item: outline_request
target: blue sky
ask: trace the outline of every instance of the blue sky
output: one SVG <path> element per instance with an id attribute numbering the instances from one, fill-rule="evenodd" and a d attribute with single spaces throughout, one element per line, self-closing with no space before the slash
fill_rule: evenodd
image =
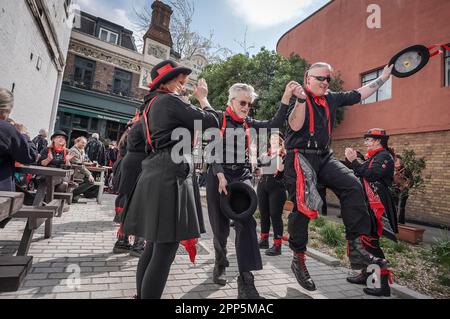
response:
<path id="1" fill-rule="evenodd" d="M 275 51 L 277 41 L 286 31 L 324 5 L 330 0 L 197 0 L 193 0 L 195 5 L 195 13 L 192 26 L 194 30 L 205 36 L 209 35 L 212 30 L 214 34 L 214 41 L 222 46 L 230 49 L 236 53 L 240 53 L 244 51 L 237 42 L 242 42 L 246 28 L 248 28 L 247 35 L 248 46 L 252 45 L 255 48 L 250 49 L 250 53 L 257 53 L 262 46 Z M 143 7 L 145 3 L 150 3 L 154 0 L 78 0 L 81 9 L 87 12 L 101 17 L 122 25 L 132 30 L 136 29 L 133 22 L 135 21 L 133 7 L 138 8 Z"/>

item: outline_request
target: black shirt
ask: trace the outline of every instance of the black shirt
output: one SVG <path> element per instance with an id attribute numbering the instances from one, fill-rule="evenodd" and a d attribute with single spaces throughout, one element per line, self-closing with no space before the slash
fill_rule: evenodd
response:
<path id="1" fill-rule="evenodd" d="M 224 172 L 223 165 L 235 165 L 248 166 L 248 154 L 247 149 L 249 145 L 245 145 L 246 141 L 244 124 L 236 121 L 227 113 L 225 113 L 226 119 L 226 129 L 223 136 L 223 152 L 222 163 L 212 162 L 212 167 L 214 175 L 218 173 Z M 280 105 L 276 113 L 272 119 L 268 120 L 257 120 L 250 117 L 245 118 L 249 128 L 253 128 L 257 130 L 261 128 L 276 128 L 280 129 L 284 126 L 285 120 L 289 107 L 281 102 Z M 220 127 L 222 127 L 223 116 L 223 112 L 216 112 L 220 123 Z M 234 145 L 234 149 L 225 147 L 228 145 Z M 234 138 L 234 143 L 228 142 L 230 138 Z M 242 134 L 237 130 L 232 129 L 241 129 Z M 246 160 L 242 164 L 242 159 Z"/>
<path id="2" fill-rule="evenodd" d="M 61 152 L 56 152 L 54 148 L 50 148 L 50 152 L 52 153 L 53 158 L 46 167 L 61 168 L 66 164 L 65 157 L 66 156 L 68 152 L 64 150 L 60 151 Z M 42 165 L 42 161 L 46 160 L 48 158 L 49 148 L 45 148 L 40 154 L 39 165 L 43 166 Z"/>
<path id="3" fill-rule="evenodd" d="M 351 167 L 354 171 L 357 176 L 364 178 L 369 182 L 380 182 L 386 186 L 386 187 L 390 187 L 392 185 L 394 172 L 394 160 L 391 154 L 386 150 L 382 150 L 377 153 L 372 157 L 368 159 L 363 163 L 361 163 L 355 160 L 351 163 Z M 369 165 L 370 163 L 373 163 L 369 166 Z"/>
<path id="4" fill-rule="evenodd" d="M 194 125 L 196 120 L 201 121 L 203 130 L 213 127 L 218 127 L 218 120 L 213 109 L 207 106 L 202 110 L 186 102 L 179 96 L 175 94 L 157 90 L 146 96 L 145 100 L 149 101 L 157 96 L 147 113 L 148 125 L 150 133 L 152 147 L 154 151 L 171 147 L 178 143 L 183 138 L 176 139 L 172 139 L 172 132 L 178 128 L 187 128 L 193 138 L 194 134 Z M 141 120 L 143 129 L 146 130 L 144 115 Z M 144 134 L 147 144 L 147 135 L 145 131 Z"/>
<path id="5" fill-rule="evenodd" d="M 315 147 L 314 140 L 317 141 L 318 149 L 327 149 L 331 140 L 329 135 L 327 118 L 325 108 L 316 104 L 313 99 L 311 99 L 314 115 L 314 122 L 315 134 L 314 139 L 311 143 L 311 148 Z M 353 105 L 361 101 L 361 95 L 358 91 L 354 90 L 353 91 L 341 92 L 328 92 L 325 96 L 328 104 L 330 116 L 330 121 L 332 129 L 335 121 L 337 108 L 347 106 Z M 301 149 L 306 149 L 308 146 L 308 141 L 310 140 L 309 123 L 310 118 L 309 113 L 308 106 L 306 105 L 305 121 L 303 127 L 297 132 L 292 130 L 289 125 L 286 132 L 285 146 L 288 151 L 296 148 Z M 295 106 L 295 103 L 291 103 L 288 114 L 288 118 Z"/>
<path id="6" fill-rule="evenodd" d="M 127 137 L 127 152 L 130 152 L 145 153 L 146 142 L 146 138 L 144 134 L 145 130 L 145 129 L 142 122 L 136 122 L 130 129 L 129 133 Z"/>

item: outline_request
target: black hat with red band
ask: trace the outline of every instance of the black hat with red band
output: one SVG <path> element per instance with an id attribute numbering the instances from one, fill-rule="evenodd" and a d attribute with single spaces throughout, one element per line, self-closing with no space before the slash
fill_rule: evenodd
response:
<path id="1" fill-rule="evenodd" d="M 180 74 L 184 74 L 188 75 L 191 74 L 192 70 L 186 67 L 180 66 L 175 62 L 171 60 L 165 60 L 154 66 L 151 71 L 151 75 L 152 81 L 149 85 L 150 90 L 155 90 L 159 88 L 161 84 L 167 83 L 168 82 L 176 77 Z"/>
<path id="2" fill-rule="evenodd" d="M 387 140 L 389 139 L 389 135 L 387 135 L 386 130 L 379 128 L 375 128 L 368 130 L 368 131 L 365 135 L 364 133 L 364 138 L 372 138 L 376 139 Z"/>

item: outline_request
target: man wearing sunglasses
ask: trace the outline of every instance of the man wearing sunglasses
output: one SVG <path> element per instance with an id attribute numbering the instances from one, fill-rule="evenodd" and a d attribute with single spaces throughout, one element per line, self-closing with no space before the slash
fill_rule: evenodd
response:
<path id="1" fill-rule="evenodd" d="M 303 189 L 302 185 L 307 185 L 308 178 L 300 164 L 306 161 L 315 173 L 316 182 L 329 188 L 338 196 L 341 204 L 341 213 L 346 230 L 346 238 L 348 242 L 349 258 L 353 269 L 365 269 L 369 264 L 386 262 L 375 258 L 367 253 L 364 246 L 367 238 L 371 233 L 371 223 L 366 204 L 362 186 L 351 170 L 335 159 L 330 148 L 332 131 L 337 108 L 356 104 L 372 95 L 389 79 L 393 66 L 386 66 L 381 76 L 373 82 L 356 90 L 336 93 L 328 91 L 332 69 L 328 63 L 314 63 L 305 74 L 304 83 L 304 90 L 300 88 L 302 94 L 295 94 L 301 97 L 288 113 L 288 125 L 285 142 L 287 153 L 285 161 L 285 178 L 290 199 L 295 203 L 294 212 L 290 214 L 288 223 L 289 239 L 289 244 L 294 253 L 291 268 L 301 286 L 308 290 L 316 290 L 315 285 L 308 272 L 305 262 L 305 254 L 308 237 L 308 228 L 309 220 L 317 217 L 318 212 L 308 207 L 307 198 L 311 189 Z"/>

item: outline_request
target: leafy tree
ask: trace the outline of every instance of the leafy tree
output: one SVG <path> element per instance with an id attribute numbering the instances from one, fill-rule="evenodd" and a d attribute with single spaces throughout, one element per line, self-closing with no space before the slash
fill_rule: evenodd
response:
<path id="1" fill-rule="evenodd" d="M 228 89 L 235 83 L 246 83 L 251 84 L 259 95 L 252 110 L 254 118 L 265 119 L 272 117 L 275 113 L 277 109 L 286 85 L 289 81 L 295 80 L 303 85 L 304 73 L 309 66 L 308 62 L 297 55 L 291 55 L 288 59 L 274 52 L 263 48 L 257 54 L 251 57 L 243 54 L 238 54 L 230 57 L 224 61 L 206 66 L 201 75 L 207 81 L 209 88 L 209 99 L 212 105 L 218 109 L 225 109 L 228 99 Z M 338 74 L 336 78 L 330 83 L 330 89 L 334 91 L 341 90 L 343 82 Z M 339 111 L 337 115 L 337 123 L 341 122 L 343 117 L 343 112 Z"/>

